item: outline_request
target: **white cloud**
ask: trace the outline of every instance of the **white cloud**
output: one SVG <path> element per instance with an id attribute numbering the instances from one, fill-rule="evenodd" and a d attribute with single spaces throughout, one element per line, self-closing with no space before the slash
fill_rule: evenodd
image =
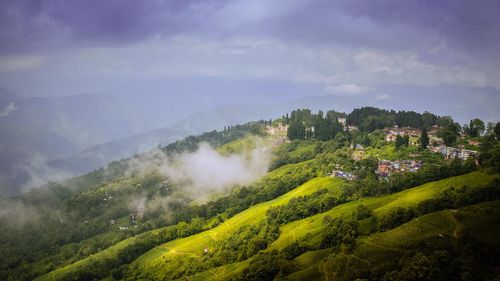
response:
<path id="1" fill-rule="evenodd" d="M 0 117 L 4 117 L 7 116 L 17 109 L 17 108 L 13 102 L 10 102 L 0 113 Z"/>
<path id="2" fill-rule="evenodd" d="M 195 196 L 204 195 L 216 191 L 222 191 L 236 185 L 248 184 L 262 176 L 267 172 L 269 165 L 269 158 L 267 154 L 255 154 L 250 157 L 248 157 L 243 154 L 235 154 L 227 156 L 220 154 L 207 144 L 201 144 L 198 150 L 193 153 L 182 154 L 175 165 L 163 165 L 160 170 L 175 181 L 183 183 L 188 182 L 188 186 L 194 189 Z"/>
<path id="3" fill-rule="evenodd" d="M 160 150 L 153 150 L 133 158 L 128 161 L 129 169 L 126 173 L 129 175 L 141 173 L 158 169 L 163 174 L 183 188 L 183 191 L 196 198 L 201 198 L 213 192 L 219 192 L 224 191 L 236 185 L 242 185 L 249 184 L 267 173 L 270 162 L 270 150 L 261 138 L 255 137 L 254 141 L 257 147 L 265 148 L 257 151 L 245 151 L 238 153 L 227 155 L 223 155 L 206 143 L 202 143 L 196 151 L 192 152 L 186 152 L 176 156 L 169 158 Z"/>

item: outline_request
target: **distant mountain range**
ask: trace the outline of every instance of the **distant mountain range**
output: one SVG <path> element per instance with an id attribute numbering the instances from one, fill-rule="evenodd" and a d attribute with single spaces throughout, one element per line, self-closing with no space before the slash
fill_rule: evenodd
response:
<path id="1" fill-rule="evenodd" d="M 326 110 L 349 111 L 356 107 L 371 105 L 383 108 L 434 112 L 441 115 L 453 115 L 461 124 L 477 117 L 487 120 L 499 120 L 500 92 L 493 88 L 441 87 L 408 87 L 384 86 L 365 94 L 341 95 L 303 96 L 294 93 L 278 95 L 267 95 L 259 94 L 255 97 L 224 94 L 148 95 L 84 95 L 43 98 L 24 98 L 0 87 L 0 119 L 0 195 L 9 196 L 51 180 L 59 180 L 88 172 L 107 165 L 111 161 L 132 156 L 158 146 L 167 144 L 190 134 L 195 134 L 253 120 L 276 118 L 294 109 L 306 107 L 315 110 Z"/>

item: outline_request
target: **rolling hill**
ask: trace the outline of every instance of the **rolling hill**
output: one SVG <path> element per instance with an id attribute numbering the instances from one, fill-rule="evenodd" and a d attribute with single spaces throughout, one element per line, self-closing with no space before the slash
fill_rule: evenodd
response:
<path id="1" fill-rule="evenodd" d="M 7 280 L 336 280 L 416 280 L 420 278 L 436 280 L 461 279 L 477 276 L 484 279 L 494 278 L 499 259 L 499 245 L 496 239 L 499 231 L 500 179 L 496 160 L 498 140 L 483 138 L 482 156 L 476 161 L 445 158 L 420 147 L 395 147 L 394 143 L 385 141 L 381 130 L 347 132 L 340 130 L 334 135 L 321 135 L 321 130 L 335 130 L 335 126 L 319 126 L 313 136 L 289 140 L 285 131 L 273 134 L 269 128 L 287 120 L 251 122 L 178 140 L 162 148 L 112 163 L 105 168 L 8 199 L 0 200 L 0 240 L 5 243 L 0 256 L 0 278 Z M 395 160 L 411 158 L 424 162 L 418 170 L 383 176 L 376 174 L 378 158 Z M 355 160 L 356 141 L 365 143 L 365 158 Z M 307 117 L 320 122 L 336 115 L 335 111 Z M 340 169 L 355 176 L 344 179 L 331 171 Z M 365 107 L 360 111 L 396 114 Z M 293 119 L 309 111 L 293 111 Z"/>

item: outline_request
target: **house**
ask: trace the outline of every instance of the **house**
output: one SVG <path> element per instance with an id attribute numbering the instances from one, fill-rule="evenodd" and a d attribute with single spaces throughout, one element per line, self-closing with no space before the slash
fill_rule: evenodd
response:
<path id="1" fill-rule="evenodd" d="M 393 142 L 396 140 L 397 136 L 408 136 L 413 138 L 417 138 L 421 136 L 421 130 L 419 129 L 407 127 L 405 128 L 398 128 L 397 126 L 390 129 L 386 129 L 385 134 L 386 132 L 386 135 L 385 140 L 389 142 Z M 412 145 L 418 145 L 418 142 L 413 140 L 414 141 L 410 141 L 411 146 Z"/>
<path id="2" fill-rule="evenodd" d="M 443 145 L 442 145 L 438 147 L 429 147 L 430 150 L 434 152 L 443 154 L 446 160 L 447 159 L 455 159 L 466 160 L 469 158 L 475 158 L 479 155 L 477 151 L 458 148 L 452 147 L 447 147 Z"/>
<path id="3" fill-rule="evenodd" d="M 460 152 L 459 158 L 463 160 L 467 160 L 469 158 L 476 158 L 478 154 L 478 152 L 473 150 L 470 150 L 462 149 Z"/>
<path id="4" fill-rule="evenodd" d="M 347 122 L 345 117 L 338 117 L 337 120 L 344 128 L 347 124 Z"/>
<path id="5" fill-rule="evenodd" d="M 394 128 L 385 131 L 386 135 L 385 140 L 389 142 L 393 142 L 395 141 L 397 136 L 403 136 L 407 134 L 406 130 L 397 128 L 398 127 L 394 127 Z"/>
<path id="6" fill-rule="evenodd" d="M 266 133 L 270 135 L 276 135 L 277 133 L 277 129 L 274 127 L 270 126 L 266 126 Z"/>
<path id="7" fill-rule="evenodd" d="M 277 126 L 266 126 L 266 132 L 271 135 L 284 134 L 286 134 L 288 129 L 288 125 L 285 125 L 281 123 L 278 123 Z"/>
<path id="8" fill-rule="evenodd" d="M 428 130 L 427 135 L 428 133 L 429 138 L 433 137 L 437 137 L 437 135 L 439 131 L 439 127 L 440 126 L 434 125 Z"/>
<path id="9" fill-rule="evenodd" d="M 287 132 L 289 126 L 287 125 L 281 124 L 283 123 L 278 123 L 278 127 L 277 128 L 278 132 L 285 133 Z"/>
<path id="10" fill-rule="evenodd" d="M 428 149 L 433 152 L 436 153 L 440 153 L 444 155 L 446 154 L 446 146 L 443 144 L 439 144 L 441 145 L 433 146 L 428 146 Z"/>
<path id="11" fill-rule="evenodd" d="M 446 147 L 446 151 L 445 156 L 446 159 L 452 159 L 459 158 L 460 154 L 460 149 L 451 147 Z"/>
<path id="12" fill-rule="evenodd" d="M 347 128 L 346 129 L 349 131 L 357 131 L 358 129 L 358 127 L 357 126 L 353 126 L 349 125 L 345 127 Z"/>
<path id="13" fill-rule="evenodd" d="M 482 143 L 481 142 L 473 140 L 469 140 L 468 143 L 469 145 L 478 146 Z"/>
<path id="14" fill-rule="evenodd" d="M 378 165 L 376 173 L 379 177 L 382 177 L 390 175 L 393 171 L 393 168 L 390 161 L 385 160 L 381 160 Z"/>
<path id="15" fill-rule="evenodd" d="M 394 173 L 411 172 L 416 172 L 422 168 L 424 162 L 417 160 L 400 160 L 394 161 L 384 160 L 380 160 L 377 169 L 375 173 L 380 177 L 385 177 L 389 176 Z"/>
<path id="16" fill-rule="evenodd" d="M 364 147 L 360 144 L 354 144 L 354 143 L 350 145 L 350 148 L 353 149 L 360 150 L 364 150 Z"/>
<path id="17" fill-rule="evenodd" d="M 332 177 L 336 177 L 341 178 L 346 180 L 351 181 L 356 179 L 356 176 L 354 174 L 347 172 L 346 172 L 339 170 L 333 170 L 331 176 Z"/>

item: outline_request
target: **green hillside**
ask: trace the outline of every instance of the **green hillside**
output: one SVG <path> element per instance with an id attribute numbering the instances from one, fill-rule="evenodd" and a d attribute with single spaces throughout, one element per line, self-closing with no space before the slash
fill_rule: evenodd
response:
<path id="1" fill-rule="evenodd" d="M 473 138 L 481 142 L 477 155 L 469 158 L 449 157 L 433 152 L 424 145 L 410 145 L 408 136 L 392 143 L 384 138 L 391 130 L 425 125 L 424 119 L 449 134 L 456 124 L 450 118 L 412 112 L 395 112 L 367 107 L 348 114 L 331 111 L 315 114 L 304 108 L 277 120 L 253 122 L 185 138 L 161 149 L 112 163 L 108 167 L 68 181 L 51 184 L 18 197 L 1 201 L 0 238 L 4 246 L 0 252 L 0 280 L 375 280 L 486 280 L 494 278 L 500 263 L 499 224 L 500 196 L 499 142 L 492 134 Z M 457 145 L 467 143 L 471 137 L 457 134 Z M 349 130 L 339 123 L 345 117 Z M 260 172 L 252 174 L 256 162 Z"/>
<path id="2" fill-rule="evenodd" d="M 265 219 L 266 211 L 269 207 L 288 203 L 288 201 L 292 198 L 311 194 L 322 188 L 330 189 L 337 193 L 342 182 L 340 180 L 327 177 L 325 178 L 319 178 L 312 180 L 281 196 L 273 200 L 258 204 L 242 212 L 228 220 L 219 226 L 215 228 L 190 237 L 170 242 L 155 248 L 139 258 L 135 261 L 141 266 L 145 266 L 146 271 L 158 263 L 164 263 L 166 259 L 170 258 L 175 259 L 177 255 L 186 255 L 195 257 L 199 257 L 203 253 L 203 249 L 211 246 L 214 241 L 223 239 L 229 236 L 239 228 L 245 225 L 252 224 L 257 224 Z"/>
<path id="3" fill-rule="evenodd" d="M 475 172 L 467 175 L 455 177 L 427 184 L 394 194 L 382 197 L 362 199 L 336 207 L 326 212 L 281 226 L 281 236 L 269 246 L 268 251 L 275 249 L 281 250 L 296 241 L 302 241 L 307 244 L 312 248 L 319 243 L 324 226 L 323 221 L 326 216 L 333 217 L 343 217 L 350 218 L 358 205 L 363 205 L 371 209 L 377 217 L 381 217 L 388 213 L 389 211 L 399 207 L 410 207 L 418 205 L 418 203 L 431 198 L 437 193 L 458 185 L 469 185 L 470 188 L 479 189 L 483 188 L 492 181 L 492 177 L 484 174 Z M 200 280 L 215 279 L 220 280 L 233 278 L 242 272 L 249 264 L 249 260 L 241 263 L 220 267 L 195 276 L 194 280 Z M 296 258 L 297 263 L 304 267 L 303 272 L 297 273 L 297 276 L 301 276 L 306 279 L 297 278 L 296 280 L 311 280 L 304 277 L 305 274 L 313 274 L 310 278 L 317 273 L 311 271 L 307 266 L 315 264 L 320 260 L 329 256 L 332 250 L 317 250 L 319 251 L 308 252 Z M 364 245 L 375 239 L 381 243 L 386 243 L 381 239 L 389 239 L 391 237 L 397 241 L 402 237 L 406 237 L 406 244 L 416 235 L 407 235 L 392 229 L 391 234 L 386 234 L 359 239 L 362 243 L 359 247 Z M 432 237 L 437 235 L 436 231 L 446 233 L 443 229 L 447 229 L 445 225 L 440 225 L 442 228 L 426 230 L 422 229 L 421 240 L 428 236 Z M 149 270 L 147 267 L 155 258 L 164 258 L 145 255 L 140 261 Z M 500 231 L 498 225 L 487 231 Z M 186 238 L 184 243 L 189 244 L 189 238 Z M 365 247 L 355 251 L 365 251 Z M 440 224 L 439 220 L 436 219 L 435 224 Z M 161 247 L 168 247 L 168 245 L 164 245 Z M 164 257 L 169 257 L 167 253 Z M 500 208 L 499 203 L 497 207 Z M 438 216 L 431 218 L 438 218 Z"/>

